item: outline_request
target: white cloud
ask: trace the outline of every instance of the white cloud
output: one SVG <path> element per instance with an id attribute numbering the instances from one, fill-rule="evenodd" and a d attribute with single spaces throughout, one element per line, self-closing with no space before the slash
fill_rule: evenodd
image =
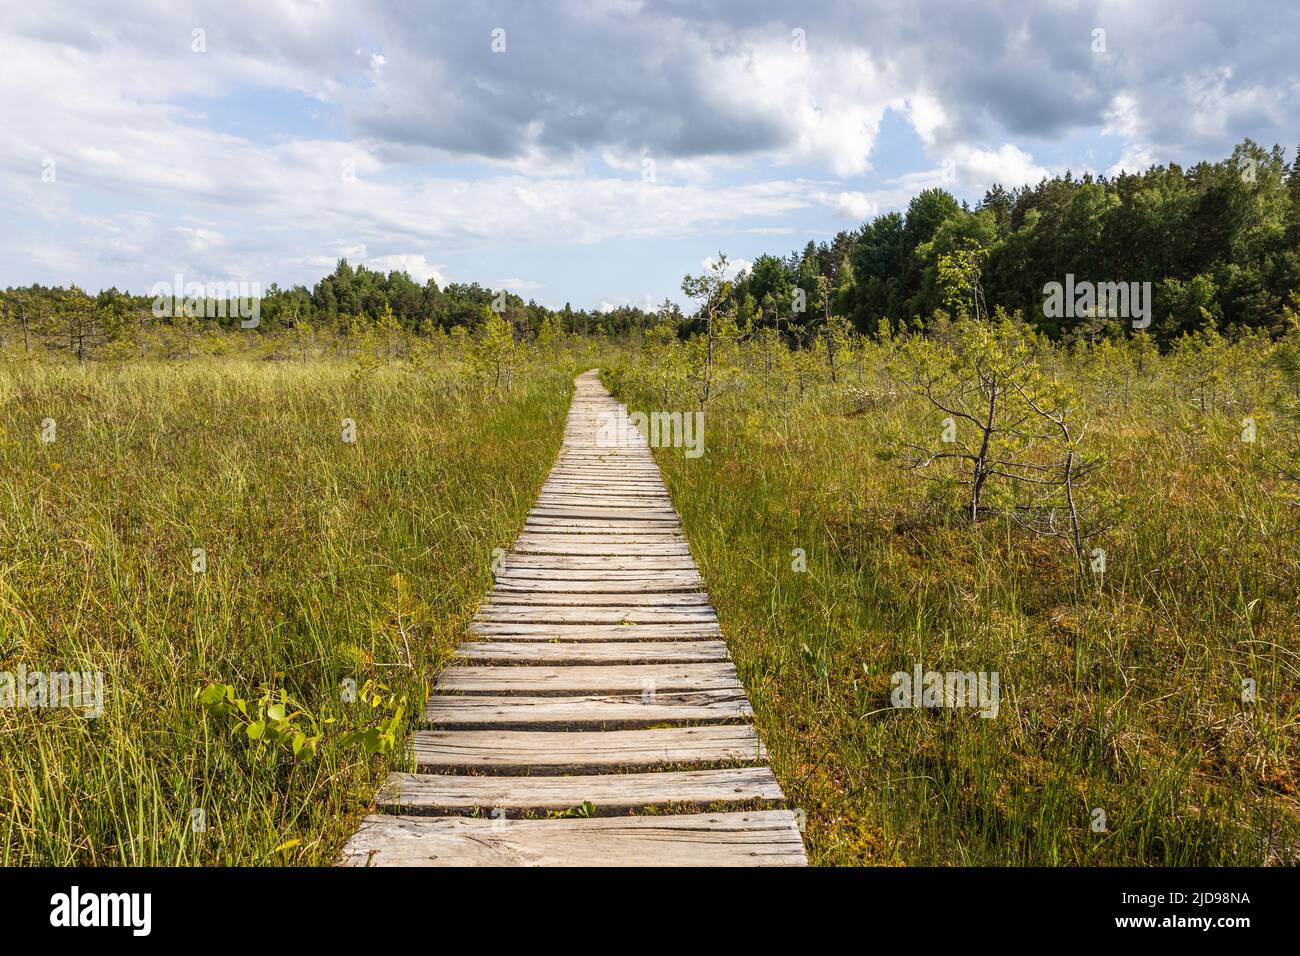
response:
<path id="1" fill-rule="evenodd" d="M 727 105 L 727 109 L 742 116 L 761 117 L 780 132 L 774 158 L 780 163 L 816 161 L 840 176 L 861 175 L 871 169 L 870 157 L 885 111 L 901 92 L 903 81 L 865 50 L 824 41 L 814 50 L 795 51 L 788 36 L 770 31 L 761 39 L 752 34 L 743 42 L 705 59 L 700 68 L 705 88 Z"/>
<path id="2" fill-rule="evenodd" d="M 753 264 L 752 260 L 734 257 L 728 257 L 725 269 L 723 273 L 724 278 L 733 279 L 743 272 L 751 271 Z M 718 261 L 716 257 L 710 256 L 701 261 L 701 265 L 707 270 L 712 270 Z"/>
<path id="3" fill-rule="evenodd" d="M 838 192 L 819 192 L 814 194 L 814 198 L 830 208 L 840 217 L 860 222 L 874 217 L 879 211 L 880 207 L 878 201 L 866 193 L 858 191 L 840 191 Z"/>
<path id="4" fill-rule="evenodd" d="M 406 271 L 417 283 L 424 284 L 432 278 L 441 289 L 447 285 L 447 279 L 437 266 L 427 262 L 424 255 L 408 253 L 406 254 L 393 254 L 370 258 L 365 263 L 367 267 L 387 273 L 391 271 Z"/>
<path id="5" fill-rule="evenodd" d="M 1159 161 L 1153 149 L 1149 146 L 1134 144 L 1125 148 L 1119 160 L 1107 170 L 1107 175 L 1116 176 L 1123 172 L 1136 173 L 1142 172 L 1154 165 L 1158 165 Z"/>
<path id="6" fill-rule="evenodd" d="M 1131 93 L 1126 91 L 1115 94 L 1103 116 L 1104 121 L 1100 131 L 1102 135 L 1116 135 L 1131 139 L 1141 134 L 1143 126 L 1139 111 L 1139 100 Z"/>
<path id="7" fill-rule="evenodd" d="M 912 94 L 906 101 L 906 114 L 915 131 L 925 144 L 934 145 L 936 132 L 948 122 L 948 118 L 941 102 L 933 95 L 925 91 L 919 91 Z"/>
<path id="8" fill-rule="evenodd" d="M 224 240 L 221 234 L 213 230 L 201 228 L 183 227 L 176 227 L 174 231 L 182 236 L 189 250 L 195 252 L 202 252 L 221 245 Z"/>
<path id="9" fill-rule="evenodd" d="M 1035 162 L 1031 154 L 1007 142 L 996 150 L 988 150 L 962 146 L 953 149 L 949 157 L 952 162 L 950 175 L 970 187 L 985 188 L 999 182 L 1008 187 L 1034 183 L 1051 174 L 1051 170 Z"/>
<path id="10" fill-rule="evenodd" d="M 537 281 L 514 277 L 497 280 L 493 285 L 494 288 L 504 288 L 512 291 L 519 292 L 533 291 L 544 287 L 544 283 Z"/>

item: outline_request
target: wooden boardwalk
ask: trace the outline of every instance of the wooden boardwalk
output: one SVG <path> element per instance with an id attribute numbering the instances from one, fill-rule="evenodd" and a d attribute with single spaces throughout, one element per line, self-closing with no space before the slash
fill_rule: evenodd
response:
<path id="1" fill-rule="evenodd" d="M 378 794 L 379 813 L 369 815 L 342 852 L 344 865 L 805 865 L 801 836 L 750 720 L 750 708 L 663 482 L 644 438 L 632 427 L 620 429 L 633 440 L 609 444 L 609 424 L 626 425 L 626 413 L 591 371 L 579 376 L 559 458 L 458 654 L 459 662 L 441 673 L 412 743 L 419 773 L 393 773 Z"/>

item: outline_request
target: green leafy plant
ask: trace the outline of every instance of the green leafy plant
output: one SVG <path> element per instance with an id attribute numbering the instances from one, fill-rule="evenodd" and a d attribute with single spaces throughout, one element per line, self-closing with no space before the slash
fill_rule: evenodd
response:
<path id="1" fill-rule="evenodd" d="M 205 711 L 218 720 L 227 723 L 235 735 L 242 732 L 253 745 L 262 747 L 265 752 L 290 750 L 295 758 L 310 759 L 315 756 L 322 737 L 321 726 L 333 723 L 333 717 L 318 721 L 312 714 L 293 702 L 284 689 L 266 691 L 252 704 L 237 695 L 232 684 L 212 684 L 202 689 L 197 696 Z"/>
<path id="2" fill-rule="evenodd" d="M 367 756 L 379 753 L 388 754 L 395 752 L 405 732 L 406 703 L 398 695 L 391 693 L 388 686 L 369 680 L 362 687 L 358 702 L 368 707 L 370 716 L 377 719 L 374 723 L 348 733 L 341 740 L 342 745 L 359 747 Z"/>

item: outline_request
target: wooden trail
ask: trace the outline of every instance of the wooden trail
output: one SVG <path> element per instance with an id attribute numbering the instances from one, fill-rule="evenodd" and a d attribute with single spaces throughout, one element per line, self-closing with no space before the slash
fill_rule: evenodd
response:
<path id="1" fill-rule="evenodd" d="M 593 370 L 579 376 L 560 454 L 454 664 L 442 671 L 411 744 L 419 773 L 392 773 L 377 797 L 379 812 L 368 816 L 343 850 L 343 865 L 804 865 L 806 860 L 799 831 L 752 725 L 750 708 L 651 451 Z M 613 422 L 620 424 L 617 442 L 607 440 Z"/>

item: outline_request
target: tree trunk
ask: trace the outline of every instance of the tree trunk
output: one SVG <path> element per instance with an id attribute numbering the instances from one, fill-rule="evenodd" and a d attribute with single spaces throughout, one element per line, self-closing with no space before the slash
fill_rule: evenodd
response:
<path id="1" fill-rule="evenodd" d="M 707 320 L 707 348 L 706 367 L 703 396 L 703 401 L 706 405 L 710 398 L 714 356 L 714 346 L 713 315 L 710 311 Z"/>
<path id="2" fill-rule="evenodd" d="M 1063 479 L 1070 519 L 1072 540 L 1080 573 L 1082 574 L 1085 568 L 1084 551 L 1079 515 L 1074 496 L 1073 481 L 1073 448 L 1068 448 L 1065 459 Z M 1069 433 L 1065 431 L 1066 439 L 1069 442 Z"/>
<path id="3" fill-rule="evenodd" d="M 983 487 L 987 478 L 987 459 L 995 418 L 997 398 L 997 384 L 992 382 L 986 420 L 982 427 L 982 437 L 981 444 L 974 467 L 970 505 L 970 517 L 972 524 L 977 523 Z"/>

